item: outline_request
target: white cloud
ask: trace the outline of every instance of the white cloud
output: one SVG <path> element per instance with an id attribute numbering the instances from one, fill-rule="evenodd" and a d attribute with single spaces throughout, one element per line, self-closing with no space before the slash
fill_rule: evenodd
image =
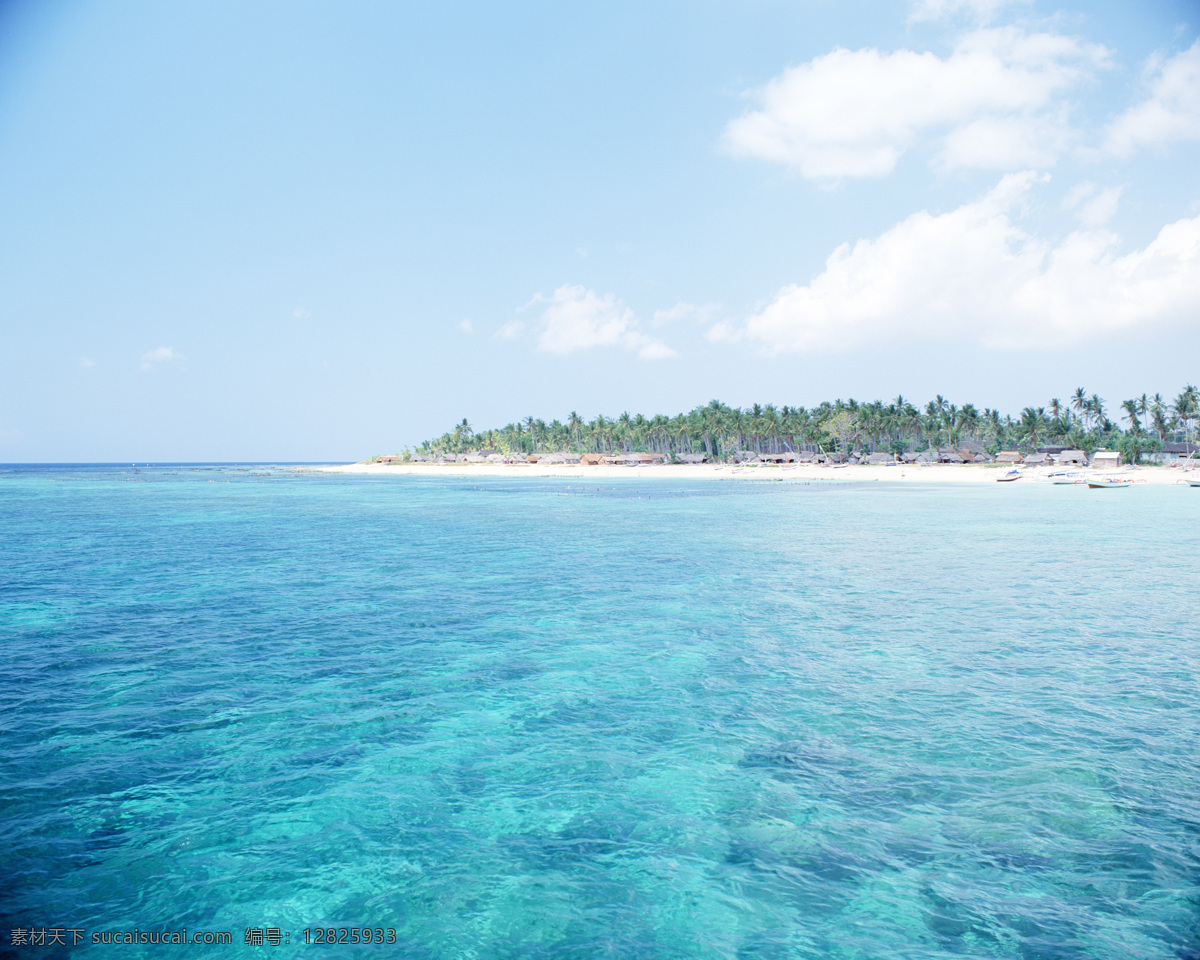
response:
<path id="1" fill-rule="evenodd" d="M 892 171 L 901 156 L 925 135 L 941 136 L 940 163 L 949 168 L 1015 169 L 1027 164 L 1049 165 L 1073 138 L 1060 96 L 1108 60 L 1107 50 L 1072 38 L 1048 33 L 1028 34 L 1015 27 L 976 30 L 962 37 L 945 60 L 929 52 L 838 49 L 785 71 L 757 92 L 761 107 L 728 123 L 724 142 L 736 154 L 785 163 L 811 179 L 882 176 Z"/>
<path id="2" fill-rule="evenodd" d="M 1093 183 L 1084 181 L 1072 188 L 1064 198 L 1063 205 L 1065 209 L 1073 211 L 1078 220 L 1086 227 L 1098 227 L 1108 222 L 1115 215 L 1124 187 L 1114 187 L 1101 190 Z"/>
<path id="3" fill-rule="evenodd" d="M 79 360 L 79 367 L 84 368 L 92 368 L 96 366 L 96 364 L 94 360 L 85 357 Z"/>
<path id="4" fill-rule="evenodd" d="M 495 332 L 494 337 L 500 339 L 513 339 L 521 334 L 525 330 L 525 325 L 522 321 L 514 319 L 504 324 Z"/>
<path id="5" fill-rule="evenodd" d="M 601 295 L 580 285 L 562 285 L 548 298 L 538 294 L 531 303 L 543 303 L 547 306 L 541 315 L 538 348 L 558 355 L 596 347 L 619 347 L 637 354 L 642 359 L 663 359 L 677 356 L 676 352 L 663 342 L 642 332 L 632 311 L 612 294 Z"/>
<path id="6" fill-rule="evenodd" d="M 1118 256 L 1119 237 L 1103 229 L 1081 230 L 1055 243 L 1025 233 L 1010 217 L 1034 184 L 1046 179 L 1028 172 L 1006 176 L 983 198 L 941 215 L 917 212 L 874 239 L 839 246 L 828 259 L 824 270 L 807 285 L 789 285 L 738 331 L 712 330 L 711 337 L 741 336 L 761 343 L 768 351 L 836 351 L 907 340 L 972 341 L 990 348 L 1026 348 L 1069 345 L 1123 330 L 1190 320 L 1200 314 L 1200 217 L 1169 223 L 1146 248 Z"/>
<path id="7" fill-rule="evenodd" d="M 458 325 L 458 329 L 465 334 L 472 334 L 474 331 L 473 322 L 468 318 L 463 318 Z"/>
<path id="8" fill-rule="evenodd" d="M 148 370 L 157 363 L 182 359 L 182 356 L 170 347 L 163 346 L 148 352 L 143 355 L 142 360 L 141 369 Z"/>
<path id="9" fill-rule="evenodd" d="M 909 18 L 910 22 L 947 20 L 965 16 L 977 22 L 991 22 L 1003 9 L 1016 3 L 1028 3 L 1030 0 L 918 0 L 913 5 Z"/>
<path id="10" fill-rule="evenodd" d="M 712 325 L 705 333 L 705 338 L 714 343 L 738 341 L 742 339 L 744 331 L 730 320 L 722 320 Z"/>
<path id="11" fill-rule="evenodd" d="M 1127 156 L 1140 146 L 1156 146 L 1175 141 L 1200 139 L 1200 39 L 1188 49 L 1171 58 L 1152 60 L 1147 68 L 1146 75 L 1150 93 L 1147 98 L 1121 115 L 1108 129 L 1105 146 L 1108 151 L 1119 156 Z"/>
<path id="12" fill-rule="evenodd" d="M 697 304 L 681 301 L 668 308 L 655 310 L 652 316 L 651 326 L 656 327 L 668 326 L 684 320 L 690 320 L 696 322 L 704 322 L 710 319 L 719 308 L 719 304 L 711 303 Z"/>

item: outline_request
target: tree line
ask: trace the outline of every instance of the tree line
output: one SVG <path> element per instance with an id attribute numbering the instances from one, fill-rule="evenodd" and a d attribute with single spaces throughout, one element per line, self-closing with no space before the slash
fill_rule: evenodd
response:
<path id="1" fill-rule="evenodd" d="M 494 450 L 505 454 L 563 452 L 618 454 L 638 451 L 660 453 L 667 457 L 700 453 L 716 459 L 742 452 L 779 453 L 802 450 L 888 452 L 897 454 L 917 449 L 953 448 L 972 440 L 991 453 L 1010 448 L 1032 449 L 1045 445 L 1058 445 L 1092 452 L 1101 448 L 1119 448 L 1130 463 L 1170 441 L 1193 440 L 1200 413 L 1200 390 L 1189 384 L 1170 402 L 1160 394 L 1135 396 L 1111 411 L 1100 397 L 1078 387 L 1066 402 L 1054 397 L 1046 406 L 1026 406 L 1016 418 L 992 408 L 953 404 L 939 394 L 920 408 L 901 395 L 890 401 L 826 400 L 812 408 L 755 404 L 743 410 L 715 400 L 676 416 L 631 414 L 587 420 L 572 410 L 565 419 L 546 421 L 531 416 L 504 426 L 475 431 L 465 418 L 451 431 L 420 444 L 414 452 L 430 455 Z"/>

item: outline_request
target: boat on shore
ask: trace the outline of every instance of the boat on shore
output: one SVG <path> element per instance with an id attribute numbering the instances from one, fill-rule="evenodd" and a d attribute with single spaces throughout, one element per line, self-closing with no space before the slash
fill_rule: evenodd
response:
<path id="1" fill-rule="evenodd" d="M 1022 475 L 1020 471 L 1014 469 L 1002 476 L 996 478 L 997 482 L 1011 482 L 1020 479 Z"/>
<path id="2" fill-rule="evenodd" d="M 1132 485 L 1135 481 L 1128 479 L 1104 478 L 1087 479 L 1088 488 L 1123 488 Z"/>

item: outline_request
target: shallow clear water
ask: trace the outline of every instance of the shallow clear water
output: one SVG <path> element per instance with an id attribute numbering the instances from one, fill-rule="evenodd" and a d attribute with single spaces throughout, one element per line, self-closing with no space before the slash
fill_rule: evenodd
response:
<path id="1" fill-rule="evenodd" d="M 245 928 L 280 927 L 306 955 L 436 958 L 1200 958 L 1200 557 L 1200 490 L 1174 487 L 1105 491 L 1021 484 L 941 487 L 346 477 L 305 475 L 278 468 L 14 468 L 0 473 L 0 872 L 0 952 L 12 927 L 231 930 L 232 947 L 79 946 L 70 955 L 257 955 L 286 948 L 244 946 Z M 300 946 L 304 927 L 394 927 L 395 946 Z"/>

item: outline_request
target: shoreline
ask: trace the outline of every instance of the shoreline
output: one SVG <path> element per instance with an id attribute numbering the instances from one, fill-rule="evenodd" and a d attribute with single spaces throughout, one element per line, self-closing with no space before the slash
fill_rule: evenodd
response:
<path id="1" fill-rule="evenodd" d="M 559 478 L 585 481 L 624 478 L 649 479 L 709 479 L 775 481 L 798 480 L 833 480 L 841 482 L 976 483 L 995 482 L 1011 468 L 1007 465 L 986 464 L 872 465 L 852 465 L 822 466 L 803 464 L 750 466 L 721 464 L 691 464 L 622 466 L 610 465 L 467 464 L 389 463 L 356 463 L 313 468 L 318 472 L 357 475 L 390 476 Z M 1047 481 L 1051 474 L 1070 473 L 1073 477 L 1130 479 L 1154 485 L 1170 485 L 1182 482 L 1185 476 L 1200 478 L 1200 467 L 1144 466 L 1124 466 L 1113 470 L 1084 468 L 1069 471 L 1050 467 L 1023 468 L 1020 483 Z"/>

